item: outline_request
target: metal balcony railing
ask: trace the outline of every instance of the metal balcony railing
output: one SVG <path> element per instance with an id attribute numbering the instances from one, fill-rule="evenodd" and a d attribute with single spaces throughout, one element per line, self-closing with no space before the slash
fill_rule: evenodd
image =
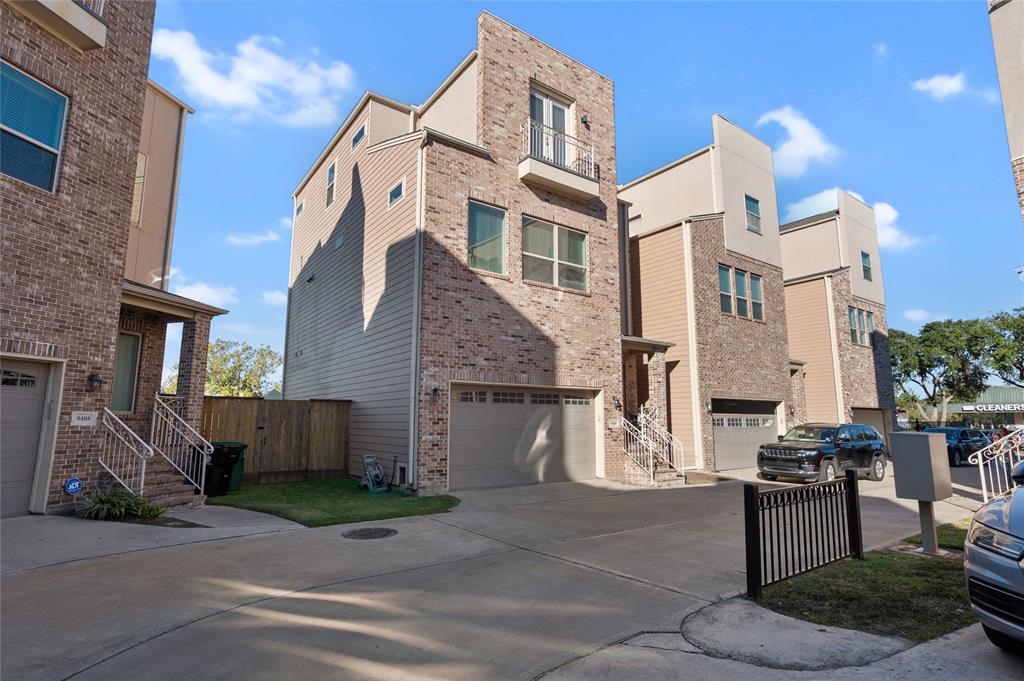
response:
<path id="1" fill-rule="evenodd" d="M 598 180 L 598 168 L 594 160 L 593 146 L 565 133 L 530 119 L 522 125 L 523 158 L 534 158 L 594 180 Z"/>

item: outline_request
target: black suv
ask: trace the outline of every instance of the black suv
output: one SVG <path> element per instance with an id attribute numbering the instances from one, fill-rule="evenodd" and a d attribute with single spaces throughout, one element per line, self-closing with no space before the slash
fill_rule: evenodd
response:
<path id="1" fill-rule="evenodd" d="M 975 452 L 991 444 L 991 440 L 981 430 L 959 427 L 929 427 L 922 432 L 945 434 L 950 467 L 958 467 L 968 463 L 968 457 Z"/>
<path id="2" fill-rule="evenodd" d="M 872 426 L 864 424 L 805 424 L 791 429 L 775 443 L 762 445 L 758 450 L 757 463 L 760 477 L 767 480 L 774 480 L 780 477 L 798 478 L 806 482 L 832 480 L 842 475 L 845 469 L 854 469 L 867 474 L 870 479 L 878 481 L 884 479 L 887 455 L 883 438 Z"/>

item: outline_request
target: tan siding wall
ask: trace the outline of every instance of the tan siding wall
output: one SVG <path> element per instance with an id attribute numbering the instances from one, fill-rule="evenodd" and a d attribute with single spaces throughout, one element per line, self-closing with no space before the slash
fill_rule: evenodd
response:
<path id="1" fill-rule="evenodd" d="M 414 241 L 416 217 L 416 166 L 418 139 L 371 153 L 360 143 L 352 156 L 340 152 L 334 203 L 324 210 L 325 184 L 321 177 L 307 185 L 306 209 L 293 234 L 295 252 L 300 253 L 290 292 L 284 380 L 285 399 L 352 399 L 350 473 L 361 474 L 361 455 L 377 454 L 389 475 L 395 456 L 401 465 L 407 460 L 410 412 L 411 351 L 413 320 Z M 405 177 L 405 197 L 389 208 L 388 191 Z M 342 146 L 351 146 L 346 136 Z"/>
<path id="2" fill-rule="evenodd" d="M 631 271 L 634 318 L 633 333 L 651 339 L 676 343 L 666 352 L 666 369 L 668 377 L 669 429 L 688 449 L 693 441 L 691 374 L 689 359 L 687 296 L 684 259 L 683 230 L 681 226 L 631 240 L 631 258 L 634 264 Z"/>
<path id="3" fill-rule="evenodd" d="M 807 421 L 816 421 L 835 422 L 837 417 L 834 369 L 828 320 L 830 314 L 827 303 L 824 279 L 816 279 L 806 282 L 787 285 L 785 289 L 786 312 L 790 353 L 795 358 L 805 362 L 805 388 Z"/>
<path id="4" fill-rule="evenodd" d="M 477 138 L 476 124 L 477 98 L 477 63 L 475 59 L 445 91 L 431 104 L 430 108 L 422 112 L 417 123 L 417 128 L 428 127 L 476 144 Z"/>

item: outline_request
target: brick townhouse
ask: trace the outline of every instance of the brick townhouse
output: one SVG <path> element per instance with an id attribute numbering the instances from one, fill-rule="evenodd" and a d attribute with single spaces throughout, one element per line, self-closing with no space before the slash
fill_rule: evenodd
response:
<path id="1" fill-rule="evenodd" d="M 375 455 L 395 481 L 424 492 L 606 476 L 618 480 L 629 476 L 620 427 L 623 347 L 620 292 L 620 253 L 615 176 L 614 91 L 609 79 L 486 12 L 478 17 L 476 46 L 423 104 L 410 106 L 370 92 L 365 95 L 296 188 L 284 378 L 284 398 L 352 398 L 351 473 L 359 474 L 362 455 Z"/>
<path id="2" fill-rule="evenodd" d="M 186 476 L 198 479 L 204 444 L 190 431 L 200 420 L 210 319 L 225 311 L 167 292 L 182 138 L 188 107 L 147 78 L 154 13 L 154 2 L 4 0 L 0 5 L 0 57 L 2 61 L 2 135 L 0 188 L 3 214 L 0 265 L 4 293 L 0 305 L 2 515 L 67 511 L 74 503 L 64 484 L 78 478 L 85 492 L 119 483 L 166 507 L 201 499 Z M 167 324 L 183 321 L 178 395 L 158 401 Z"/>
<path id="3" fill-rule="evenodd" d="M 1023 221 L 1024 219 L 1024 0 L 989 0 L 988 8 L 1000 93 L 1007 133 L 1007 137 L 1014 183 Z"/>

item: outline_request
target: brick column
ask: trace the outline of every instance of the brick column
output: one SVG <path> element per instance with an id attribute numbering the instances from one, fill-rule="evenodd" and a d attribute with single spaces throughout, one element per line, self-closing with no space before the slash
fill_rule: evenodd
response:
<path id="1" fill-rule="evenodd" d="M 639 357 L 637 353 L 629 351 L 623 352 L 624 376 L 624 396 L 623 415 L 631 418 L 635 418 L 639 410 L 638 382 L 638 361 Z"/>
<path id="2" fill-rule="evenodd" d="M 668 407 L 667 402 L 667 389 L 666 356 L 662 351 L 651 354 L 647 362 L 648 382 L 648 402 L 651 407 L 657 409 L 659 425 L 667 429 L 668 425 L 667 420 Z"/>
<path id="3" fill-rule="evenodd" d="M 182 417 L 197 430 L 201 428 L 201 423 L 209 341 L 211 316 L 197 313 L 195 321 L 187 321 L 183 324 L 180 356 L 178 366 L 177 395 L 182 398 Z"/>

